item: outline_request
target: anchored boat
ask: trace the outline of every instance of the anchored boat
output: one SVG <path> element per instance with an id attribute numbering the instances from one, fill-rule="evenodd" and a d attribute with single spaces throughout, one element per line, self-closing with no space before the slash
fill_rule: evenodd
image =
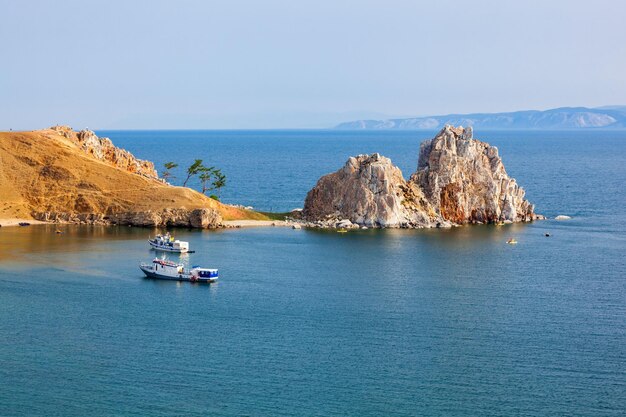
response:
<path id="1" fill-rule="evenodd" d="M 164 235 L 159 234 L 152 238 L 148 240 L 151 247 L 157 250 L 178 253 L 185 253 L 189 252 L 189 243 L 184 241 L 176 240 L 168 233 Z"/>
<path id="2" fill-rule="evenodd" d="M 206 283 L 211 283 L 218 280 L 218 269 L 211 269 L 194 266 L 189 269 L 185 268 L 183 264 L 174 262 L 167 260 L 155 258 L 151 264 L 141 263 L 139 267 L 148 278 L 167 280 L 184 281 Z"/>

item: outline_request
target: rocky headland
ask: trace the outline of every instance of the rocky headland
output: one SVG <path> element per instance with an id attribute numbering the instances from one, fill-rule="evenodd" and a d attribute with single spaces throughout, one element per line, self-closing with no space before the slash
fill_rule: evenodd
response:
<path id="1" fill-rule="evenodd" d="M 77 132 L 66 126 L 56 126 L 49 129 L 27 132 L 0 132 L 0 219 L 33 219 L 47 222 L 93 224 L 111 224 L 145 226 L 163 226 L 205 228 L 221 227 L 228 220 L 267 220 L 264 215 L 238 207 L 223 204 L 189 188 L 173 186 L 159 178 L 152 162 L 136 158 L 129 152 L 114 146 L 110 139 L 98 137 L 94 132 L 87 130 Z"/>
<path id="2" fill-rule="evenodd" d="M 394 227 L 408 228 L 449 227 L 454 225 L 502 222 L 527 222 L 543 217 L 534 213 L 534 206 L 524 198 L 525 192 L 507 173 L 495 147 L 473 138 L 472 128 L 446 126 L 433 139 L 423 142 L 420 147 L 417 170 L 406 181 L 399 168 L 393 165 L 389 159 L 378 154 L 350 157 L 342 169 L 334 173 L 323 176 L 307 195 L 301 219 L 309 226 L 324 227 Z"/>

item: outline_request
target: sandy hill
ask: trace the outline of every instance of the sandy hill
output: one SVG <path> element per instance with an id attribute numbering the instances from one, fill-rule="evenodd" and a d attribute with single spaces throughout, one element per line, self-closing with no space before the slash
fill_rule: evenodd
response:
<path id="1" fill-rule="evenodd" d="M 261 214 L 220 203 L 191 189 L 169 185 L 159 179 L 152 163 L 137 159 L 130 153 L 114 146 L 108 138 L 98 138 L 92 131 L 75 132 L 68 127 L 59 126 L 48 129 L 28 132 L 0 132 L 0 219 L 16 218 L 50 220 L 89 221 L 95 219 L 102 222 L 127 218 L 126 223 L 134 223 L 128 218 L 144 219 L 136 223 L 173 224 L 168 217 L 175 217 L 174 222 L 184 224 L 185 213 L 204 208 L 203 215 L 226 220 L 255 219 L 266 219 Z M 162 215 L 164 211 L 175 213 Z"/>

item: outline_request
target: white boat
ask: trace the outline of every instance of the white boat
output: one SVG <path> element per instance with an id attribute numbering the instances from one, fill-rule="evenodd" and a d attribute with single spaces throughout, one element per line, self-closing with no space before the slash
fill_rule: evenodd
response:
<path id="1" fill-rule="evenodd" d="M 194 266 L 188 270 L 182 263 L 177 263 L 162 259 L 155 258 L 151 264 L 141 263 L 139 267 L 148 278 L 167 280 L 182 281 L 205 283 L 211 283 L 218 280 L 218 269 L 211 269 Z"/>
<path id="2" fill-rule="evenodd" d="M 185 253 L 189 252 L 189 243 L 185 241 L 176 240 L 168 233 L 164 235 L 159 234 L 152 238 L 148 240 L 150 246 L 156 250 L 178 253 Z"/>

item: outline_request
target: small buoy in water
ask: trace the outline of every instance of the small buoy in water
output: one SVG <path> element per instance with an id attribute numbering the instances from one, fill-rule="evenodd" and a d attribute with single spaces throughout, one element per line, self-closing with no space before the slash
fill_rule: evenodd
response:
<path id="1" fill-rule="evenodd" d="M 510 244 L 516 244 L 518 243 L 515 239 L 511 238 L 508 241 L 507 239 L 507 243 Z"/>

